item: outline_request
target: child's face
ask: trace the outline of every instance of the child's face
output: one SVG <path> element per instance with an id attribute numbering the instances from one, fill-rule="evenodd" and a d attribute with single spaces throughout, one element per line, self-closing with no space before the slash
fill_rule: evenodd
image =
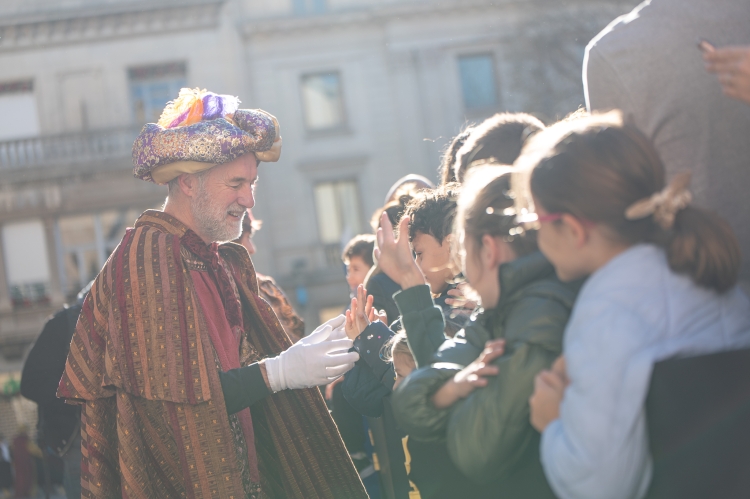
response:
<path id="1" fill-rule="evenodd" d="M 347 267 L 346 279 L 351 291 L 355 291 L 359 285 L 363 283 L 371 266 L 367 265 L 361 256 L 352 256 L 349 260 L 349 264 Z"/>
<path id="2" fill-rule="evenodd" d="M 395 353 L 393 356 L 393 361 L 395 373 L 396 374 L 393 389 L 395 390 L 400 384 L 416 367 L 413 357 L 404 353 Z"/>
<path id="3" fill-rule="evenodd" d="M 434 236 L 420 232 L 416 232 L 415 236 L 411 243 L 413 251 L 415 252 L 417 264 L 420 268 L 433 293 L 441 293 L 448 287 L 448 283 L 454 276 L 453 272 L 450 268 L 450 236 L 445 237 L 440 244 Z"/>
<path id="4" fill-rule="evenodd" d="M 591 265 L 592 259 L 587 247 L 586 238 L 584 234 L 587 230 L 581 222 L 568 214 L 560 220 L 554 221 L 547 221 L 540 224 L 537 233 L 537 238 L 539 249 L 555 268 L 558 278 L 563 281 L 571 281 L 585 276 L 591 273 Z M 545 216 L 549 213 L 536 201 L 536 211 L 539 216 Z"/>

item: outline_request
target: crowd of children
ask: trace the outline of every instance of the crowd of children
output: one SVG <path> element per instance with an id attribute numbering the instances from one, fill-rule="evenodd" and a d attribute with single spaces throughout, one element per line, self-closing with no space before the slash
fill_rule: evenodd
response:
<path id="1" fill-rule="evenodd" d="M 383 413 L 383 399 L 390 396 L 393 413 L 408 438 L 412 480 L 423 498 L 450 497 L 587 498 L 645 496 L 652 476 L 644 405 L 654 364 L 660 360 L 750 347 L 750 301 L 737 286 L 741 252 L 729 226 L 718 216 L 692 205 L 687 174 L 667 181 L 664 167 L 652 143 L 617 113 L 579 113 L 545 129 L 525 115 L 499 115 L 488 121 L 516 155 L 505 164 L 492 157 L 471 162 L 445 161 L 455 174 L 442 177 L 449 182 L 436 188 L 411 189 L 396 202 L 397 210 L 381 209 L 373 260 L 354 248 L 370 250 L 373 236 L 357 236 L 344 253 L 353 300 L 346 314 L 346 330 L 361 358 L 343 381 L 343 395 L 360 414 L 377 417 Z M 396 314 L 386 312 L 385 298 L 368 295 L 362 277 L 371 267 L 391 283 Z M 455 152 L 459 158 L 477 143 L 470 133 L 489 129 L 484 124 L 472 130 Z M 512 145 L 502 127 L 517 128 Z"/>
<path id="2" fill-rule="evenodd" d="M 394 185 L 372 223 L 376 235 L 357 236 L 343 253 L 352 297 L 344 329 L 361 358 L 340 384 L 344 399 L 361 415 L 377 417 L 390 409 L 407 437 L 411 464 L 409 477 L 424 498 L 456 497 L 561 498 L 640 498 L 648 495 L 655 468 L 650 449 L 646 402 L 655 364 L 668 360 L 750 348 L 750 301 L 739 285 L 742 252 L 732 229 L 720 216 L 696 206 L 690 191 L 690 170 L 668 176 L 655 143 L 618 111 L 600 113 L 581 110 L 549 127 L 527 114 L 499 114 L 457 135 L 444 153 L 440 187 L 410 175 Z"/>

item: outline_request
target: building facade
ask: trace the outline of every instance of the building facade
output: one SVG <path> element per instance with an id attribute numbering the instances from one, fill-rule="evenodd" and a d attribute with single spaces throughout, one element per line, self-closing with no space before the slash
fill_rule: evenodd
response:
<path id="1" fill-rule="evenodd" d="M 265 222 L 256 237 L 255 268 L 278 279 L 311 328 L 344 307 L 349 297 L 340 256 L 342 244 L 357 233 L 370 231 L 368 221 L 394 180 L 410 172 L 436 179 L 442 148 L 463 127 L 500 111 L 527 111 L 549 121 L 583 105 L 580 73 L 584 46 L 603 26 L 636 4 L 631 0 L 525 0 L 148 0 L 5 0 L 0 8 L 0 373 L 19 372 L 23 356 L 51 312 L 74 300 L 78 291 L 95 276 L 124 233 L 144 209 L 162 205 L 167 189 L 133 179 L 130 159 L 131 143 L 144 123 L 156 120 L 163 106 L 185 85 L 240 96 L 244 106 L 264 108 L 279 118 L 284 144 L 281 161 L 261 166 L 255 216 Z"/>

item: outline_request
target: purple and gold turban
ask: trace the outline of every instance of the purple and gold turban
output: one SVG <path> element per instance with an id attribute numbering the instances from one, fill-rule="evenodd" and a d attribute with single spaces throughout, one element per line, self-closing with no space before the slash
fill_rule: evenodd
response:
<path id="1" fill-rule="evenodd" d="M 277 162 L 281 151 L 281 141 L 279 125 L 275 117 L 262 110 L 239 109 L 239 98 L 227 95 L 218 95 L 204 90 L 182 88 L 177 99 L 168 103 L 158 122 L 145 125 L 133 145 L 132 155 L 135 177 L 160 184 L 165 184 L 184 173 L 197 173 L 228 162 L 248 153 L 254 153 L 258 161 Z"/>

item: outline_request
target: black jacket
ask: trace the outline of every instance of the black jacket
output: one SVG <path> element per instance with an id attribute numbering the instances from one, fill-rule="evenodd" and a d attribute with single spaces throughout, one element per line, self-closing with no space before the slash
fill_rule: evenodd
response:
<path id="1" fill-rule="evenodd" d="M 38 425 L 40 437 L 44 444 L 51 447 L 60 455 L 65 453 L 70 443 L 76 438 L 80 419 L 80 406 L 67 404 L 56 396 L 59 381 L 64 371 L 72 337 L 81 308 L 81 302 L 60 311 L 48 320 L 24 363 L 21 381 L 21 395 L 38 404 Z"/>

